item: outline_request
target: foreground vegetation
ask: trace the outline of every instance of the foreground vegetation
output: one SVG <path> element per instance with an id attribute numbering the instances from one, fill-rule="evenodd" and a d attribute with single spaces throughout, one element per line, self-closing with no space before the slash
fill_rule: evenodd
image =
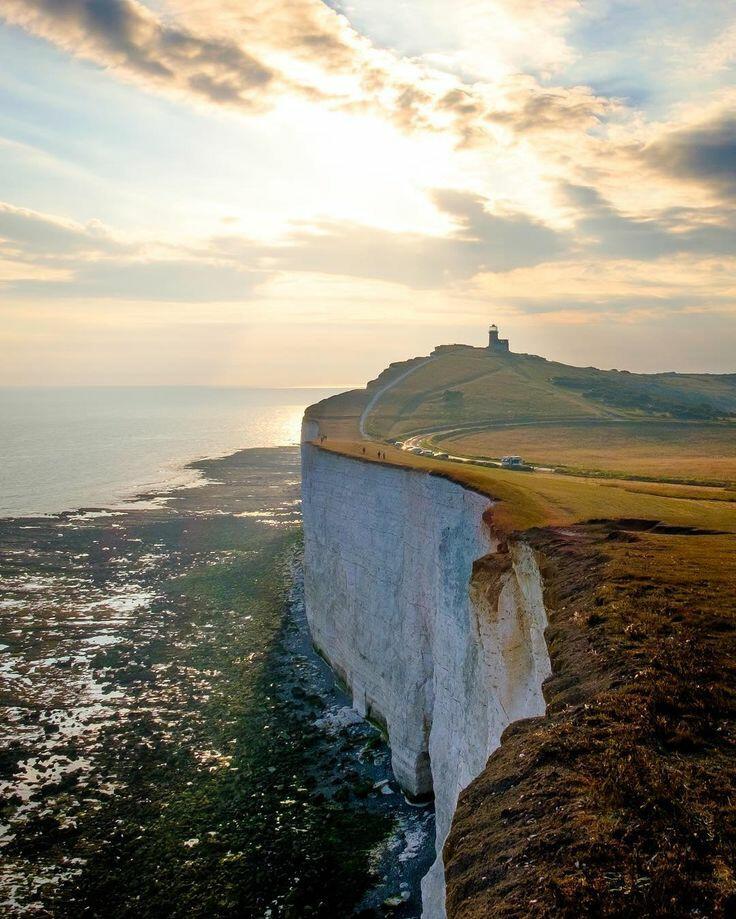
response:
<path id="1" fill-rule="evenodd" d="M 482 775 L 462 795 L 445 852 L 450 919 L 480 919 L 487 916 L 514 917 L 730 917 L 736 909 L 736 769 L 733 756 L 736 739 L 736 565 L 736 536 L 690 532 L 674 534 L 644 521 L 579 525 L 570 529 L 533 531 L 526 535 L 542 558 L 549 625 L 546 635 L 554 674 L 545 684 L 546 716 L 511 725 Z"/>

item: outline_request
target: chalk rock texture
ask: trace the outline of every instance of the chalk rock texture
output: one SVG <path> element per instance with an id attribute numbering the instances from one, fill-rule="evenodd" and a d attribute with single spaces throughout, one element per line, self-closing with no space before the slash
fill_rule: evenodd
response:
<path id="1" fill-rule="evenodd" d="M 509 722 L 544 712 L 541 684 L 551 670 L 543 633 L 546 622 L 539 571 L 531 548 L 519 541 L 501 554 L 483 517 L 490 500 L 449 480 L 419 472 L 345 458 L 304 442 L 302 459 L 306 610 L 313 640 L 351 691 L 356 711 L 386 727 L 396 779 L 411 797 L 435 796 L 438 858 L 422 884 L 424 919 L 443 919 L 445 894 L 442 849 L 460 793 L 482 770 Z"/>

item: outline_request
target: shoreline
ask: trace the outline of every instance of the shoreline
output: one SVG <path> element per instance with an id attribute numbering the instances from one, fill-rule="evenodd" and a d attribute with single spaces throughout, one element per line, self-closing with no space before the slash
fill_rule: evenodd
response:
<path id="1" fill-rule="evenodd" d="M 0 481 L 0 517 L 32 516 L 100 506 L 127 508 L 129 502 L 142 494 L 159 493 L 197 484 L 196 463 L 223 457 L 239 450 L 267 445 L 297 445 L 304 406 L 320 396 L 334 394 L 334 389 L 207 387 L 150 387 L 50 389 L 35 394 L 22 388 L 4 401 L 0 422 L 5 440 Z"/>
<path id="2" fill-rule="evenodd" d="M 80 509 L 52 517 L 0 518 L 0 543 L 5 550 L 0 608 L 3 733 L 10 742 L 0 764 L 6 831 L 0 898 L 12 916 L 94 915 L 94 903 L 114 903 L 117 915 L 196 915 L 196 892 L 214 915 L 289 915 L 285 902 L 320 903 L 340 909 L 363 888 L 366 915 L 418 916 L 418 884 L 430 839 L 431 810 L 418 811 L 401 799 L 390 772 L 388 752 L 374 729 L 354 715 L 330 671 L 313 650 L 306 629 L 298 588 L 299 488 L 298 448 L 256 448 L 194 462 L 208 477 L 207 485 L 150 495 L 167 503 L 148 510 Z M 159 901 L 151 859 L 157 860 L 176 901 Z M 269 890 L 253 889 L 251 879 L 268 864 Z M 271 906 L 261 898 L 282 891 Z M 382 907 L 393 895 L 401 906 Z M 246 834 L 260 850 L 248 848 Z M 262 801 L 254 812 L 248 801 Z"/>

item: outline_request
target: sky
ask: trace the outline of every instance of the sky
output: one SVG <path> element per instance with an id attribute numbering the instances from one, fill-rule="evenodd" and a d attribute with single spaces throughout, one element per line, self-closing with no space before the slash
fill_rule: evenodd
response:
<path id="1" fill-rule="evenodd" d="M 193 384 L 276 386 L 361 385 L 388 364 L 451 342 L 484 345 L 489 322 L 496 322 L 513 349 L 571 363 L 643 371 L 736 372 L 736 6 L 725 0 L 291 0 L 1 0 L 0 22 L 0 385 Z"/>

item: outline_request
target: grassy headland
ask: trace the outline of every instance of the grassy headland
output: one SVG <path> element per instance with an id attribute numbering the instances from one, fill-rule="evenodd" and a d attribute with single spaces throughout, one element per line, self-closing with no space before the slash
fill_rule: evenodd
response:
<path id="1" fill-rule="evenodd" d="M 570 367 L 530 355 L 494 354 L 483 349 L 461 348 L 440 351 L 407 376 L 397 379 L 415 362 L 393 365 L 364 390 L 346 393 L 310 407 L 309 416 L 319 421 L 324 448 L 377 462 L 379 450 L 385 462 L 444 475 L 498 500 L 494 513 L 495 525 L 506 530 L 575 523 L 591 519 L 641 516 L 668 524 L 698 526 L 733 531 L 736 527 L 736 375 L 637 374 Z M 472 462 L 514 453 L 562 472 L 519 473 Z M 411 454 L 388 443 L 414 437 L 439 452 L 467 458 L 467 463 Z M 368 440 L 359 435 L 359 420 L 374 393 L 386 387 L 364 419 Z"/>
<path id="2" fill-rule="evenodd" d="M 321 449 L 452 479 L 493 499 L 489 521 L 499 535 L 531 542 L 543 567 L 552 675 L 544 685 L 547 714 L 511 726 L 484 771 L 462 795 L 445 851 L 449 916 L 454 919 L 489 917 L 729 917 L 736 911 L 736 696 L 734 692 L 736 644 L 736 375 L 633 374 L 563 366 L 531 355 L 499 355 L 463 347 L 444 350 L 400 380 L 402 365 L 391 367 L 367 388 L 312 407 L 309 416 L 320 422 Z M 553 470 L 509 471 L 483 462 L 512 452 Z M 451 458 L 413 454 L 393 443 L 407 439 Z M 387 387 L 362 420 L 368 439 L 360 436 L 359 418 L 381 387 Z"/>

